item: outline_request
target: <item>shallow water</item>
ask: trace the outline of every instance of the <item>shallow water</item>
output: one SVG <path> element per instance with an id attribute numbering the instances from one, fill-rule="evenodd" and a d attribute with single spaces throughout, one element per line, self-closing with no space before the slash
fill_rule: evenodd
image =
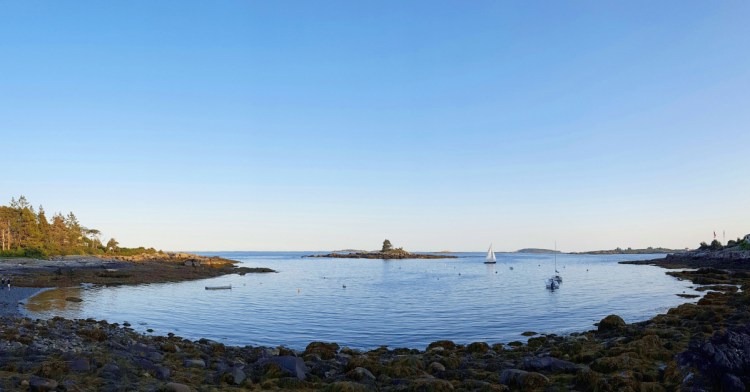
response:
<path id="1" fill-rule="evenodd" d="M 200 281 L 120 287 L 96 287 L 86 290 L 47 292 L 45 296 L 32 299 L 27 307 L 28 316 L 35 317 L 97 318 L 120 323 L 127 321 L 137 330 L 143 332 L 150 328 L 157 334 L 172 332 L 186 338 L 197 339 L 203 337 L 234 345 L 286 346 L 300 350 L 313 340 L 334 341 L 344 346 L 368 349 L 380 346 L 423 348 L 434 340 L 448 339 L 461 343 L 484 341 L 491 343 L 521 340 L 524 331 L 561 334 L 593 328 L 593 324 L 608 314 L 618 314 L 628 322 L 644 320 L 681 303 L 696 301 L 677 297 L 677 293 L 702 294 L 691 289 L 692 284 L 666 275 L 664 269 L 650 266 L 620 265 L 618 261 L 658 258 L 664 255 L 558 255 L 556 266 L 565 280 L 558 291 L 545 290 L 544 280 L 554 272 L 553 255 L 497 254 L 497 265 L 483 265 L 484 253 L 458 253 L 459 259 L 427 260 L 379 260 L 300 258 L 309 252 L 217 252 L 208 254 L 238 260 L 248 267 L 263 266 L 278 270 L 275 274 L 230 275 Z M 207 291 L 204 286 L 231 285 L 232 290 Z M 84 302 L 72 303 L 64 300 L 69 296 L 79 296 Z"/>

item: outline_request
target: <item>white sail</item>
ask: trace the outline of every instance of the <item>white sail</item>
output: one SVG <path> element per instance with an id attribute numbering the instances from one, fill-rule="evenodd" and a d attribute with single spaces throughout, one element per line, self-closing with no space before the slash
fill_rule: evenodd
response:
<path id="1" fill-rule="evenodd" d="M 496 260 L 496 258 L 494 252 L 492 248 L 492 243 L 489 248 L 487 253 L 486 260 L 489 262 L 495 262 Z"/>

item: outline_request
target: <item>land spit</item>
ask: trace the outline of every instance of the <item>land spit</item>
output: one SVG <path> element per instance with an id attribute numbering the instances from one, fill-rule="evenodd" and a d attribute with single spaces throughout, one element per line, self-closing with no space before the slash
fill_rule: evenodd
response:
<path id="1" fill-rule="evenodd" d="M 527 332 L 528 342 L 489 343 L 479 342 L 464 345 L 446 341 L 433 342 L 424 350 L 383 347 L 368 351 L 353 350 L 334 343 L 311 342 L 303 352 L 281 347 L 235 347 L 204 339 L 192 341 L 175 336 L 152 336 L 135 332 L 128 326 L 93 320 L 70 320 L 59 318 L 39 320 L 17 317 L 3 317 L 0 321 L 0 390 L 118 391 L 123 390 L 220 391 L 274 389 L 349 391 L 438 391 L 467 390 L 612 391 L 741 390 L 750 385 L 750 331 L 747 326 L 750 321 L 750 274 L 709 268 L 695 271 L 671 272 L 677 277 L 709 285 L 707 294 L 695 304 L 683 304 L 647 321 L 627 324 L 618 316 L 610 315 L 599 322 L 595 330 L 564 336 Z"/>

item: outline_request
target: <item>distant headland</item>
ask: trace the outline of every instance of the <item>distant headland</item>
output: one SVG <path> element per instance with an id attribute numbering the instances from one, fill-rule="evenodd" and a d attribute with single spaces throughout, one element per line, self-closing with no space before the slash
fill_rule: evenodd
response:
<path id="1" fill-rule="evenodd" d="M 659 254 L 663 253 L 665 254 L 670 253 L 670 254 L 687 252 L 685 249 L 672 249 L 660 247 L 652 247 L 637 249 L 630 248 L 623 249 L 618 247 L 618 248 L 610 250 L 600 250 L 580 252 L 571 252 L 571 254 Z"/>
<path id="2" fill-rule="evenodd" d="M 334 252 L 326 254 L 316 255 L 309 255 L 303 257 L 326 258 L 341 258 L 364 259 L 435 259 L 456 258 L 456 256 L 441 254 L 412 253 L 400 248 L 394 248 L 389 240 L 386 238 L 380 251 L 366 251 L 344 252 Z"/>
<path id="3" fill-rule="evenodd" d="M 560 251 L 552 250 L 548 249 L 536 248 L 524 248 L 516 251 L 515 253 L 524 253 L 537 254 L 558 253 L 563 253 Z"/>

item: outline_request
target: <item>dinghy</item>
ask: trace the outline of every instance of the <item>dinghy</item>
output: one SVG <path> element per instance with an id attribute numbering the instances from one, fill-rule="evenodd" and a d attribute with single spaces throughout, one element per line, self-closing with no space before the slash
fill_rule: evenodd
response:
<path id="1" fill-rule="evenodd" d="M 205 286 L 205 290 L 221 290 L 230 289 L 230 291 L 232 287 L 231 285 L 228 285 L 224 286 Z"/>

